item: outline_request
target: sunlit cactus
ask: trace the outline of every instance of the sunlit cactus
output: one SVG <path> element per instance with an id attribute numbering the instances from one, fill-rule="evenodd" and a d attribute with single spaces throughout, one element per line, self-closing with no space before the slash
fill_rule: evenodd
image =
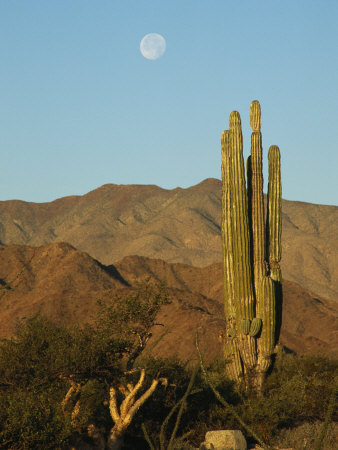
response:
<path id="1" fill-rule="evenodd" d="M 254 133 L 255 132 L 260 132 L 261 126 L 261 110 L 259 102 L 255 100 L 251 103 L 250 108 L 250 125 Z"/>
<path id="2" fill-rule="evenodd" d="M 254 315 L 254 295 L 251 281 L 252 273 L 250 258 L 250 243 L 248 214 L 243 214 L 243 208 L 247 209 L 247 196 L 243 155 L 241 121 L 239 113 L 234 111 L 230 114 L 229 123 L 229 131 L 222 134 L 222 170 L 224 178 L 223 191 L 223 221 L 224 225 L 222 234 L 223 238 L 225 287 L 225 312 L 227 316 L 227 329 L 236 329 L 235 339 L 240 357 L 246 369 L 250 370 L 256 365 L 256 354 L 255 341 L 250 335 L 242 333 L 240 323 L 243 318 L 252 319 Z"/>
<path id="3" fill-rule="evenodd" d="M 269 234 L 268 239 L 270 275 L 273 280 L 281 282 L 281 273 L 279 265 L 281 257 L 281 179 L 280 156 L 280 152 L 278 146 L 271 146 L 268 153 L 269 165 L 269 175 L 268 196 Z"/>
<path id="4" fill-rule="evenodd" d="M 248 319 L 242 319 L 241 324 L 241 332 L 246 335 L 249 334 L 250 328 L 250 320 Z"/>
<path id="5" fill-rule="evenodd" d="M 260 318 L 254 318 L 251 323 L 249 332 L 251 336 L 255 337 L 255 336 L 259 335 L 257 334 L 261 331 L 262 325 L 262 319 Z"/>
<path id="6" fill-rule="evenodd" d="M 276 289 L 274 281 L 268 276 L 262 278 L 260 285 L 261 295 L 265 302 L 262 308 L 257 309 L 257 315 L 259 315 L 262 320 L 262 328 L 260 337 L 257 341 L 258 347 L 258 371 L 265 373 L 269 367 L 271 362 L 271 357 L 274 350 L 275 344 L 276 311 L 275 291 Z"/>
<path id="7" fill-rule="evenodd" d="M 265 218 L 264 207 L 262 161 L 261 109 L 258 101 L 252 101 L 250 108 L 250 124 L 253 130 L 251 138 L 251 153 L 247 162 L 247 188 L 244 168 L 241 118 L 237 111 L 231 112 L 229 119 L 229 130 L 224 131 L 221 138 L 222 150 L 222 238 L 224 261 L 224 285 L 225 311 L 227 326 L 225 353 L 228 376 L 237 381 L 244 381 L 247 387 L 253 386 L 261 391 L 265 374 L 271 363 L 271 358 L 276 342 L 280 320 L 276 320 L 281 291 L 281 273 L 279 264 L 281 255 L 281 191 L 280 154 L 277 145 L 269 148 L 269 177 L 267 218 Z"/>
<path id="8" fill-rule="evenodd" d="M 238 347 L 238 344 L 236 340 L 227 338 L 227 341 L 224 346 L 224 355 L 226 363 L 228 378 L 235 380 L 239 380 L 242 375 L 243 369 L 241 360 Z"/>

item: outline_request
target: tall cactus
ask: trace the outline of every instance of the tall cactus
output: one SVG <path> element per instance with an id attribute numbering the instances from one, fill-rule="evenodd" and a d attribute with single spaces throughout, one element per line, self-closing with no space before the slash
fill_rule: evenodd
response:
<path id="1" fill-rule="evenodd" d="M 281 273 L 279 265 L 281 254 L 281 185 L 279 148 L 273 145 L 269 151 L 269 178 L 267 219 L 265 222 L 264 207 L 262 162 L 261 109 L 258 101 L 252 101 L 250 108 L 250 124 L 253 130 L 251 140 L 251 153 L 247 162 L 247 189 L 245 178 L 241 124 L 240 114 L 236 111 L 231 112 L 229 120 L 229 130 L 223 132 L 221 140 L 222 148 L 222 235 L 224 262 L 224 280 L 225 312 L 227 324 L 225 351 L 228 376 L 237 381 L 244 379 L 246 386 L 254 385 L 261 391 L 265 374 L 271 363 L 271 358 L 276 342 L 280 321 L 275 322 L 278 311 L 278 297 L 280 293 Z"/>
<path id="2" fill-rule="evenodd" d="M 280 152 L 278 146 L 271 146 L 268 153 L 269 167 L 268 203 L 268 210 L 269 218 L 268 222 L 269 230 L 268 244 L 269 252 L 269 261 L 271 278 L 276 281 L 281 282 L 281 273 L 279 265 L 279 262 L 281 258 L 281 244 L 280 246 L 281 238 L 281 180 L 280 157 Z"/>

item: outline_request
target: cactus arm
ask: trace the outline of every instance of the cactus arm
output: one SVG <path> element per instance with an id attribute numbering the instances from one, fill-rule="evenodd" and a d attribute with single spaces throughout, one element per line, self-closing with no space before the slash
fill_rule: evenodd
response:
<path id="1" fill-rule="evenodd" d="M 255 100 L 251 102 L 250 107 L 250 127 L 252 128 L 253 132 L 260 132 L 261 128 L 261 108 L 259 102 Z"/>
<path id="2" fill-rule="evenodd" d="M 265 304 L 259 311 L 262 321 L 261 335 L 257 342 L 258 356 L 258 372 L 266 372 L 270 365 L 271 361 L 271 356 L 274 350 L 275 344 L 276 311 L 275 286 L 275 282 L 269 277 L 262 277 L 260 288 L 262 297 Z"/>
<path id="3" fill-rule="evenodd" d="M 281 282 L 281 272 L 279 264 L 281 257 L 281 180 L 280 157 L 279 147 L 274 145 L 269 148 L 268 156 L 269 164 L 269 174 L 268 197 L 268 214 L 269 238 L 268 240 L 269 252 L 270 277 L 276 281 Z"/>
<path id="4" fill-rule="evenodd" d="M 281 228 L 282 224 L 281 213 L 281 205 L 282 201 L 281 194 L 281 173 L 280 152 L 278 146 L 271 146 L 268 153 L 269 165 L 268 209 L 268 214 L 269 218 L 268 225 L 269 233 L 267 241 L 268 241 L 269 255 L 269 263 L 270 277 L 275 281 L 276 295 L 276 320 L 275 341 L 278 342 L 282 321 L 282 305 L 283 301 L 282 280 L 282 275 L 279 263 L 281 258 Z"/>
<path id="5" fill-rule="evenodd" d="M 234 272 L 233 263 L 233 245 L 231 223 L 231 199 L 230 154 L 230 132 L 227 130 L 222 133 L 221 139 L 222 151 L 222 227 L 221 225 L 222 233 L 223 254 L 224 266 L 224 284 L 225 306 L 225 316 L 229 323 L 230 328 L 234 319 L 235 321 L 235 306 L 234 283 L 233 276 Z"/>
<path id="6" fill-rule="evenodd" d="M 260 337 L 257 341 L 258 363 L 257 369 L 258 373 L 258 389 L 261 390 L 265 375 L 271 363 L 271 358 L 279 332 L 280 322 L 280 317 L 277 318 L 276 313 L 280 308 L 280 293 L 281 271 L 279 266 L 279 262 L 281 257 L 281 187 L 280 164 L 280 154 L 278 146 L 271 146 L 268 153 L 269 165 L 268 206 L 267 228 L 268 232 L 267 246 L 268 250 L 270 276 L 262 278 L 260 286 L 259 299 L 256 306 L 256 316 L 261 318 L 263 323 Z"/>
<path id="7" fill-rule="evenodd" d="M 225 130 L 222 134 L 221 138 L 222 156 L 222 236 L 224 267 L 224 287 L 225 309 L 225 315 L 227 323 L 227 328 L 226 339 L 224 343 L 224 357 L 227 362 L 226 367 L 226 371 L 229 378 L 235 380 L 240 381 L 243 372 L 241 360 L 237 342 L 235 337 L 236 333 L 235 324 L 236 326 L 236 310 L 235 306 L 233 254 L 233 237 L 231 215 L 231 202 L 230 143 L 231 136 L 229 131 Z"/>
<path id="8" fill-rule="evenodd" d="M 260 123 L 261 111 L 259 101 L 253 101 L 250 106 L 250 123 L 253 129 L 251 137 L 251 190 L 251 214 L 253 261 L 254 282 L 256 298 L 256 304 L 260 301 L 259 290 L 260 281 L 265 274 L 265 236 L 264 213 L 263 181 L 262 162 L 262 136 L 260 130 Z"/>
<path id="9" fill-rule="evenodd" d="M 231 136 L 231 152 L 230 156 L 231 172 L 232 214 L 231 216 L 234 246 L 234 288 L 237 306 L 237 319 L 247 318 L 251 320 L 254 316 L 254 301 L 252 285 L 252 274 L 250 260 L 250 242 L 249 237 L 248 214 L 247 197 L 244 170 L 243 152 L 241 122 L 240 115 L 236 110 L 230 114 L 229 125 Z"/>
<path id="10" fill-rule="evenodd" d="M 233 246 L 234 272 L 234 293 L 236 301 L 236 327 L 238 334 L 237 338 L 239 350 L 244 364 L 249 369 L 253 368 L 256 363 L 256 351 L 255 340 L 252 336 L 242 334 L 240 324 L 242 319 L 252 319 L 254 316 L 254 296 L 253 292 L 250 247 L 250 241 L 248 217 L 248 210 L 243 153 L 242 132 L 240 115 L 236 110 L 230 113 L 229 121 L 229 125 L 231 148 L 230 156 L 231 190 L 231 220 L 234 248 Z"/>

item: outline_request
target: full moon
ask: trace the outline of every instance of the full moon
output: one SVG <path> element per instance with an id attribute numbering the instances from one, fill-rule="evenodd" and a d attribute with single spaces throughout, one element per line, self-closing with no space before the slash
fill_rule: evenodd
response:
<path id="1" fill-rule="evenodd" d="M 142 39 L 140 43 L 140 50 L 143 56 L 148 59 L 153 60 L 157 59 L 163 55 L 166 49 L 166 42 L 163 36 L 159 34 L 155 33 L 146 34 Z"/>

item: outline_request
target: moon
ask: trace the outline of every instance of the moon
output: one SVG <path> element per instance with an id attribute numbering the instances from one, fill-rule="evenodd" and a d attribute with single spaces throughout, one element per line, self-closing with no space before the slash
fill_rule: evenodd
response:
<path id="1" fill-rule="evenodd" d="M 155 60 L 162 56 L 166 49 L 166 41 L 162 35 L 155 33 L 146 34 L 142 39 L 140 43 L 140 51 L 143 56 L 147 59 L 151 60 Z"/>

